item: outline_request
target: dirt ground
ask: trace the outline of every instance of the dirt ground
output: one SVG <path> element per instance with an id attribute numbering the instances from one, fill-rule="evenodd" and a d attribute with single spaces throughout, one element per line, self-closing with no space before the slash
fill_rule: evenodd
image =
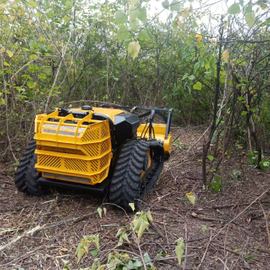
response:
<path id="1" fill-rule="evenodd" d="M 148 253 L 155 267 L 161 269 L 270 269 L 270 240 L 269 236 L 270 202 L 269 196 L 270 178 L 270 173 L 253 168 L 247 165 L 246 153 L 241 149 L 227 153 L 223 171 L 216 171 L 217 175 L 222 175 L 222 187 L 220 192 L 214 192 L 203 189 L 201 171 L 202 148 L 200 144 L 194 145 L 204 131 L 197 128 L 173 128 L 173 134 L 175 139 L 173 152 L 154 188 L 143 202 L 141 210 L 146 211 L 150 209 L 154 220 L 152 224 L 145 232 L 139 244 L 142 254 Z M 138 246 L 129 234 L 131 242 L 117 247 L 118 240 L 115 236 L 120 227 L 125 227 L 133 219 L 134 214 L 125 215 L 121 210 L 113 206 L 106 204 L 104 198 L 75 191 L 55 190 L 41 197 L 29 197 L 17 191 L 13 183 L 13 175 L 16 167 L 10 163 L 0 164 L 0 270 L 21 269 L 29 270 L 40 269 L 63 269 L 63 263 L 62 259 L 70 261 L 69 268 L 75 270 L 91 266 L 95 258 L 99 257 L 102 263 L 106 263 L 109 251 L 116 250 L 120 253 L 127 252 L 131 257 L 140 254 Z M 100 249 L 99 254 L 94 256 L 89 253 L 84 256 L 78 265 L 74 256 L 77 247 L 84 235 L 100 234 Z M 182 263 L 179 267 L 175 252 L 176 240 L 181 237 L 184 239 L 186 247 Z M 189 201 L 186 194 L 192 191 L 196 196 L 196 201 L 194 207 Z M 107 211 L 106 216 L 100 218 L 97 212 L 98 207 L 105 207 Z"/>

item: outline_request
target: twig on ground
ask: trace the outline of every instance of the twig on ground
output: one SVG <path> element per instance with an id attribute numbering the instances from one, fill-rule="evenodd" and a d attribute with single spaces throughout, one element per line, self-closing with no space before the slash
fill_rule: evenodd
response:
<path id="1" fill-rule="evenodd" d="M 199 270 L 206 256 L 208 249 L 213 238 L 212 236 L 212 232 L 210 230 L 210 238 L 207 244 L 206 249 L 199 265 L 197 268 L 197 270 Z"/>
<path id="2" fill-rule="evenodd" d="M 43 226 L 39 226 L 39 225 L 34 228 L 30 230 L 15 238 L 14 238 L 8 243 L 7 244 L 0 247 L 0 252 L 1 252 L 7 248 L 8 247 L 15 243 L 21 239 L 28 235 L 32 235 L 37 232 L 42 230 L 45 227 Z"/>
<path id="3" fill-rule="evenodd" d="M 259 204 L 263 212 L 265 218 L 266 224 L 266 229 L 268 237 L 268 243 L 270 246 L 270 234 L 268 220 L 267 214 L 266 214 L 262 205 L 259 200 Z"/>
<path id="4" fill-rule="evenodd" d="M 242 211 L 229 222 L 222 228 L 213 236 L 213 239 L 221 233 L 228 225 L 232 223 L 240 216 L 251 206 L 266 194 L 269 190 L 268 188 L 267 190 L 266 190 L 258 197 L 254 200 Z"/>

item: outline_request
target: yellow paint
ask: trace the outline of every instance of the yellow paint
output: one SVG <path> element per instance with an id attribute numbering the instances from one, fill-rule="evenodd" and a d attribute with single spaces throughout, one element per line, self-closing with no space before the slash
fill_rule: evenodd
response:
<path id="1" fill-rule="evenodd" d="M 92 120 L 93 113 L 103 114 L 108 117 L 114 122 L 114 116 L 127 112 L 121 110 L 104 108 L 93 107 L 89 114 L 83 118 L 75 118 L 72 113 L 64 117 L 58 116 L 58 108 L 55 112 L 48 114 L 41 114 L 36 116 L 35 123 L 35 134 L 34 139 L 36 139 L 37 148 L 35 152 L 37 155 L 37 162 L 36 167 L 39 172 L 43 173 L 57 174 L 57 177 L 46 177 L 60 180 L 93 185 L 100 183 L 107 178 L 111 162 L 113 156 L 112 151 L 110 128 L 108 120 Z M 154 130 L 151 137 L 163 142 L 164 150 L 164 154 L 170 154 L 172 149 L 172 142 L 171 133 L 165 140 L 166 124 L 153 124 Z M 89 179 L 89 183 L 83 182 L 79 179 L 69 180 L 65 179 L 65 176 L 69 176 L 85 178 Z M 137 136 L 141 137 L 145 124 L 141 124 L 137 131 Z M 71 111 L 84 111 L 80 108 L 72 108 Z M 148 133 L 143 134 L 143 138 L 148 138 Z M 57 122 L 48 121 L 49 119 L 60 120 Z M 152 165 L 150 159 L 148 166 Z M 86 126 L 84 123 L 90 123 Z M 147 152 L 148 157 L 151 154 Z M 64 122 L 69 121 L 69 123 Z"/>
<path id="2" fill-rule="evenodd" d="M 35 152 L 37 155 L 37 162 L 36 167 L 39 172 L 44 173 L 48 173 L 86 178 L 90 180 L 88 184 L 93 185 L 102 182 L 108 175 L 112 156 L 111 148 L 112 150 L 109 122 L 108 120 L 102 121 L 96 120 L 92 120 L 92 112 L 82 119 L 76 118 L 71 114 L 64 117 L 58 117 L 58 109 L 49 115 L 44 114 L 36 116 L 35 123 L 35 129 L 36 133 L 34 137 L 37 143 L 37 149 Z M 48 121 L 50 118 L 59 119 L 59 122 Z M 67 120 L 75 122 L 73 123 L 65 123 Z M 91 125 L 84 125 L 85 121 Z M 78 181 L 71 181 L 81 183 Z M 61 178 L 56 178 L 60 180 Z"/>
<path id="3" fill-rule="evenodd" d="M 163 142 L 164 152 L 167 156 L 168 155 L 171 153 L 172 149 L 172 141 L 171 134 L 168 134 L 168 136 L 165 140 L 166 128 L 166 124 L 161 124 L 153 123 L 153 126 L 154 132 L 152 132 L 152 138 L 154 138 L 159 141 Z M 139 127 L 137 130 L 137 137 L 146 138 L 148 139 L 149 137 L 149 131 L 147 130 L 149 125 L 150 124 L 143 124 L 139 126 Z M 146 129 L 145 127 L 147 125 Z M 142 133 L 143 131 L 143 135 Z"/>

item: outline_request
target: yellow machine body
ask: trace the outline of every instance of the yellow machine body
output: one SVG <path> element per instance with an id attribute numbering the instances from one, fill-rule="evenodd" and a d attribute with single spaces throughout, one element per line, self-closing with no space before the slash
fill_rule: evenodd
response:
<path id="1" fill-rule="evenodd" d="M 92 120 L 93 113 L 103 114 L 109 118 L 114 122 L 115 115 L 126 113 L 124 110 L 93 107 L 89 114 L 83 118 L 76 118 L 71 113 L 66 116 L 58 116 L 59 110 L 49 114 L 41 114 L 36 116 L 35 123 L 35 137 L 37 148 L 35 152 L 37 155 L 37 160 L 36 167 L 38 172 L 42 173 L 42 177 L 79 183 L 93 185 L 103 182 L 108 176 L 112 157 L 112 146 L 110 126 L 109 120 Z M 163 142 L 165 154 L 170 154 L 172 149 L 172 144 L 171 133 L 165 138 L 166 124 L 153 124 L 155 139 Z M 142 132 L 146 127 L 143 123 L 137 130 L 137 137 L 149 138 Z M 71 111 L 85 111 L 79 108 Z"/>

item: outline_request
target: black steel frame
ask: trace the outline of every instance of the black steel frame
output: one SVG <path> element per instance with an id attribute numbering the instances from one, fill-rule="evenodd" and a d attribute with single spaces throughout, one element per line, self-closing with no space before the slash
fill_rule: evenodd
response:
<path id="1" fill-rule="evenodd" d="M 108 108 L 112 108 L 110 107 L 117 109 L 130 110 L 133 112 L 137 111 L 138 110 L 147 110 L 147 112 L 140 114 L 139 115 L 140 118 L 150 115 L 149 122 L 149 135 L 151 139 L 152 130 L 153 126 L 152 127 L 154 117 L 155 115 L 156 114 L 162 117 L 162 118 L 166 124 L 166 129 L 165 138 L 167 138 L 170 131 L 173 108 L 169 109 L 165 108 L 155 108 L 143 107 L 139 107 L 135 106 L 135 107 L 130 106 L 112 105 L 103 104 L 98 107 Z M 167 113 L 167 117 L 165 114 L 163 113 Z"/>

